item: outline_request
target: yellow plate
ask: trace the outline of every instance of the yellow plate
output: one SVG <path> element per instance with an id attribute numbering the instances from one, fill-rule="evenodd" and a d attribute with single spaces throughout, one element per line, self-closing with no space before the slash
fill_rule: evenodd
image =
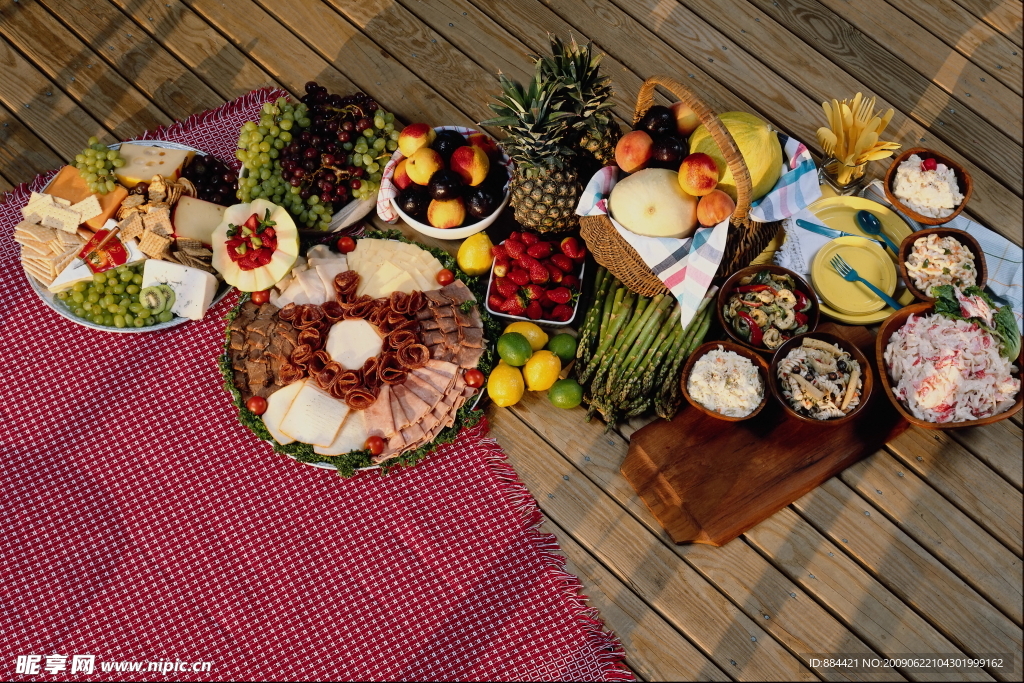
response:
<path id="1" fill-rule="evenodd" d="M 912 232 L 909 226 L 892 210 L 876 202 L 858 197 L 834 197 L 822 198 L 810 206 L 809 210 L 824 224 L 831 228 L 858 235 L 870 236 L 865 234 L 855 220 L 856 212 L 863 209 L 871 212 L 878 218 L 882 225 L 883 232 L 898 244 Z M 820 308 L 822 314 L 848 324 L 869 325 L 879 323 L 886 319 L 895 310 L 888 306 L 874 312 L 857 315 L 841 312 L 822 301 Z M 899 280 L 893 297 L 900 303 L 905 305 L 914 302 L 914 296 L 905 287 Z M 886 249 L 887 254 L 895 265 L 897 256 Z"/>
<path id="2" fill-rule="evenodd" d="M 862 277 L 890 296 L 895 289 L 897 278 L 895 267 L 885 253 L 877 244 L 859 237 L 839 237 L 829 242 L 818 251 L 812 264 L 811 273 L 814 286 L 819 295 L 833 308 L 840 312 L 855 315 L 861 315 L 875 312 L 885 307 L 885 302 L 862 283 L 845 281 L 830 264 L 834 256 L 840 256 Z"/>

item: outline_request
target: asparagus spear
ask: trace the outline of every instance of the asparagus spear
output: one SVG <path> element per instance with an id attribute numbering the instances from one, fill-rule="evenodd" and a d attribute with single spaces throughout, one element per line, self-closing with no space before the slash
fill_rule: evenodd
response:
<path id="1" fill-rule="evenodd" d="M 617 292 L 623 288 L 619 281 L 609 274 L 607 281 L 608 285 L 608 291 L 602 306 L 600 326 L 598 336 L 599 339 L 604 339 L 608 329 L 608 324 L 613 307 L 614 302 L 614 298 Z"/>
<path id="2" fill-rule="evenodd" d="M 663 362 L 665 362 L 666 355 L 676 341 L 682 338 L 683 330 L 678 321 L 678 315 L 673 313 L 665 323 L 669 326 L 668 333 L 656 347 L 652 347 L 642 365 L 642 375 L 630 390 L 628 398 L 633 399 L 638 395 L 648 395 L 655 384 L 656 377 L 660 374 Z"/>
<path id="3" fill-rule="evenodd" d="M 602 361 L 594 378 L 593 385 L 595 391 L 600 391 L 604 384 L 604 393 L 610 392 L 610 387 L 605 383 L 610 371 L 620 363 L 622 358 L 639 334 L 640 328 L 646 321 L 649 313 L 653 311 L 652 304 L 653 300 L 639 295 L 636 300 L 636 308 L 629 323 L 625 328 L 621 329 L 613 346 Z M 660 294 L 655 297 L 659 303 L 665 296 Z"/>
<path id="4" fill-rule="evenodd" d="M 658 305 L 641 330 L 637 339 L 628 350 L 620 367 L 614 370 L 614 375 L 609 375 L 608 386 L 613 396 L 617 396 L 620 403 L 624 403 L 634 382 L 639 380 L 637 365 L 652 347 L 656 347 L 668 333 L 665 321 L 672 318 L 671 314 L 677 305 L 674 299 L 670 296 L 665 296 Z M 664 335 L 660 338 L 657 333 Z"/>
<path id="5" fill-rule="evenodd" d="M 626 318 L 626 314 L 632 304 L 631 293 L 623 287 L 618 287 L 615 292 L 607 329 L 602 336 L 597 350 L 587 365 L 579 374 L 579 380 L 581 384 L 587 384 L 590 378 L 596 370 L 604 354 L 613 341 L 618 328 Z"/>
<path id="6" fill-rule="evenodd" d="M 607 288 L 610 284 L 610 274 L 603 267 L 599 267 L 596 278 L 591 307 L 587 314 L 584 324 L 579 333 L 577 345 L 577 360 L 580 366 L 586 366 L 590 359 L 595 345 L 598 341 L 597 328 L 601 321 L 601 313 L 605 305 L 604 299 L 607 293 Z"/>

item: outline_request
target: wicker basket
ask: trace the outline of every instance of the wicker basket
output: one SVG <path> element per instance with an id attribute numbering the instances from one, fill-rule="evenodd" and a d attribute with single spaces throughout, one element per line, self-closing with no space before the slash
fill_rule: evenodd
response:
<path id="1" fill-rule="evenodd" d="M 736 182 L 737 190 L 737 207 L 730 220 L 726 249 L 715 279 L 723 279 L 747 265 L 764 250 L 781 226 L 780 222 L 761 223 L 749 219 L 752 185 L 748 170 L 732 136 L 717 116 L 700 98 L 676 80 L 663 76 L 655 76 L 645 81 L 640 91 L 634 114 L 634 126 L 653 104 L 656 86 L 662 86 L 690 106 L 720 148 Z M 597 261 L 611 272 L 630 289 L 644 296 L 651 296 L 667 290 L 664 284 L 650 269 L 631 246 L 619 234 L 606 215 L 581 217 L 581 234 Z"/>

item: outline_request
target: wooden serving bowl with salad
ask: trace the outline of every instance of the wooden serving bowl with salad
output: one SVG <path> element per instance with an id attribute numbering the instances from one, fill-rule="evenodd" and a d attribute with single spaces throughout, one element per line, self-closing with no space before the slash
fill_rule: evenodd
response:
<path id="1" fill-rule="evenodd" d="M 717 315 L 719 323 L 734 342 L 770 356 L 791 334 L 812 332 L 817 328 L 820 318 L 820 309 L 817 297 L 810 285 L 797 273 L 776 265 L 766 264 L 749 266 L 738 271 L 728 278 L 720 288 L 717 299 Z M 752 324 L 764 322 L 755 310 L 766 309 L 775 304 L 759 301 L 751 301 L 733 311 L 744 315 L 730 315 L 729 311 L 734 295 L 755 294 L 763 291 L 769 294 L 780 292 L 779 283 L 771 277 L 781 278 L 786 275 L 795 285 L 793 292 L 796 300 L 793 309 L 796 324 L 785 330 L 776 329 L 772 323 L 770 313 L 768 325 Z M 777 332 L 780 339 L 772 349 L 769 338 L 774 337 Z"/>
<path id="2" fill-rule="evenodd" d="M 920 224 L 934 226 L 945 224 L 960 214 L 970 199 L 973 192 L 973 180 L 964 167 L 954 160 L 937 152 L 924 148 L 912 148 L 904 151 L 894 158 L 885 175 L 883 182 L 883 191 L 888 201 L 898 210 Z M 893 190 L 899 165 L 915 154 L 923 160 L 933 159 L 937 164 L 941 163 L 952 170 L 956 179 L 960 193 L 964 198 L 951 214 L 939 218 L 926 216 L 909 208 L 894 194 Z"/>
<path id="3" fill-rule="evenodd" d="M 680 379 L 682 392 L 687 401 L 697 409 L 707 415 L 720 420 L 731 422 L 737 422 L 751 419 L 760 413 L 767 403 L 771 390 L 768 386 L 771 380 L 768 363 L 761 355 L 750 348 L 729 341 L 714 341 L 704 343 L 694 351 L 686 361 Z M 728 416 L 708 408 L 703 405 L 692 396 L 688 389 L 688 380 L 697 361 L 703 356 L 720 347 L 725 351 L 730 351 L 750 361 L 758 371 L 758 375 L 762 382 L 762 399 L 756 408 L 748 414 L 740 417 Z"/>
<path id="4" fill-rule="evenodd" d="M 869 361 L 861 350 L 844 338 L 825 332 L 813 332 L 792 337 L 778 349 L 770 365 L 770 381 L 772 392 L 790 418 L 808 424 L 831 427 L 850 421 L 862 412 L 869 402 L 874 388 L 873 370 Z M 797 411 L 785 395 L 779 376 L 779 369 L 793 349 L 802 347 L 805 339 L 814 339 L 836 347 L 848 353 L 860 365 L 860 399 L 858 405 L 840 417 L 821 419 Z M 840 396 L 835 402 L 841 408 L 844 397 Z M 843 369 L 840 365 L 836 371 L 841 377 Z"/>
<path id="5" fill-rule="evenodd" d="M 931 301 L 908 305 L 895 312 L 881 324 L 876 340 L 875 354 L 880 383 L 885 393 L 896 409 L 908 422 L 921 428 L 937 430 L 966 428 L 990 424 L 1007 419 L 1019 411 L 1024 403 L 1024 390 L 1018 389 L 1013 405 L 1001 413 L 977 419 L 957 422 L 934 422 L 916 417 L 893 392 L 894 384 L 889 374 L 884 355 L 891 337 L 907 323 L 911 316 L 924 316 L 935 313 L 936 301 Z M 1021 369 L 1024 362 L 1024 345 L 1020 345 L 1019 333 L 1017 337 L 1019 348 L 1014 364 L 1018 370 L 1014 376 L 1019 380 L 1021 376 Z M 1013 334 L 1018 332 L 1014 321 Z"/>
<path id="6" fill-rule="evenodd" d="M 983 250 L 975 238 L 965 231 L 951 228 L 937 227 L 914 232 L 909 235 L 901 242 L 898 253 L 897 262 L 901 277 L 907 288 L 916 298 L 926 301 L 935 301 L 934 297 L 917 286 L 907 266 L 908 259 L 914 251 L 916 241 L 932 234 L 937 235 L 940 239 L 948 237 L 955 239 L 974 256 L 974 266 L 977 281 L 976 286 L 983 288 L 987 281 L 987 268 Z"/>

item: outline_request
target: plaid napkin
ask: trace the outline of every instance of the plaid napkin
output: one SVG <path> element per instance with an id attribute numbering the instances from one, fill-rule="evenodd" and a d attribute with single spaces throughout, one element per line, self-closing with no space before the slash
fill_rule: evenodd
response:
<path id="1" fill-rule="evenodd" d="M 692 320 L 701 301 L 708 290 L 724 253 L 729 221 L 725 220 L 713 228 L 700 228 L 690 238 L 682 239 L 645 237 L 631 232 L 609 217 L 618 232 L 637 252 L 643 260 L 665 284 L 679 302 L 681 310 L 680 322 L 685 327 Z M 619 169 L 615 166 L 606 166 L 596 173 L 587 185 L 576 210 L 577 214 L 587 216 L 608 214 L 607 198 L 618 179 Z"/>
<path id="2" fill-rule="evenodd" d="M 808 206 L 821 197 L 816 166 L 806 146 L 800 141 L 778 132 L 784 154 L 782 174 L 774 187 L 767 195 L 752 203 L 750 217 L 759 222 L 769 222 L 781 220 L 791 216 Z"/>
<path id="3" fill-rule="evenodd" d="M 998 303 L 1010 306 L 1017 320 L 1018 327 L 1024 332 L 1024 267 L 1022 267 L 1022 249 L 1008 239 L 961 214 L 942 226 L 966 231 L 976 239 L 984 252 L 988 275 L 986 286 Z M 914 232 L 929 227 L 918 223 L 902 213 L 888 202 L 884 194 L 881 181 L 875 180 L 862 190 L 861 196 L 880 203 L 891 208 L 898 213 Z"/>
<path id="4" fill-rule="evenodd" d="M 400 190 L 393 182 L 394 171 L 398 163 L 405 158 L 401 151 L 396 150 L 384 168 L 380 187 L 377 195 L 376 204 L 377 214 L 381 219 L 390 224 L 396 224 L 400 217 L 390 201 L 399 194 Z M 435 131 L 448 130 L 454 130 L 465 136 L 480 132 L 475 129 L 458 126 L 443 126 L 435 128 Z M 512 161 L 503 153 L 503 164 L 506 168 L 510 177 L 513 170 Z"/>

